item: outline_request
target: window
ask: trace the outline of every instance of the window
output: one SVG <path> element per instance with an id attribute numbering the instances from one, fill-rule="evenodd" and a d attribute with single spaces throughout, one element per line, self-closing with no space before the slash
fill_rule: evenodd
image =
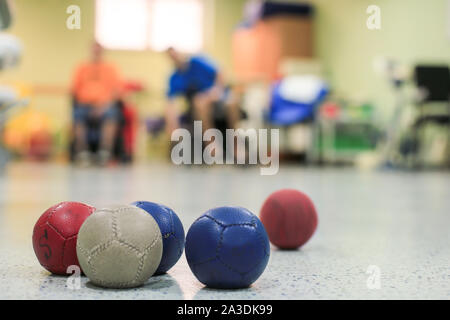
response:
<path id="1" fill-rule="evenodd" d="M 203 6 L 201 0 L 96 0 L 96 40 L 105 47 L 110 49 L 139 50 L 151 49 L 160 51 L 172 46 L 184 52 L 191 53 L 200 51 L 203 46 Z"/>
<path id="2" fill-rule="evenodd" d="M 179 50 L 187 52 L 195 52 L 201 49 L 203 40 L 202 25 L 202 7 L 200 2 L 196 0 L 160 0 L 152 2 L 150 25 L 150 45 L 152 49 L 159 50 L 163 50 L 170 46 L 176 46 Z"/>
<path id="3" fill-rule="evenodd" d="M 149 23 L 148 10 L 148 0 L 97 0 L 96 5 L 96 40 L 106 48 L 115 49 L 121 49 L 142 50 L 147 48 L 148 28 Z"/>

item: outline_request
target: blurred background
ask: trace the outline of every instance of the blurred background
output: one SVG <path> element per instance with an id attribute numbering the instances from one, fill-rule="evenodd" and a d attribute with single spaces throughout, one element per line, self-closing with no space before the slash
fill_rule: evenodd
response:
<path id="1" fill-rule="evenodd" d="M 97 206 L 146 200 L 165 204 L 178 213 L 186 231 L 195 219 L 210 208 L 226 205 L 243 206 L 258 215 L 264 199 L 276 189 L 293 188 L 304 192 L 312 198 L 319 214 L 319 227 L 313 239 L 299 251 L 272 250 L 268 269 L 253 287 L 242 291 L 215 292 L 205 288 L 192 276 L 184 258 L 152 288 L 142 288 L 137 292 L 145 298 L 248 299 L 340 299 L 449 298 L 449 274 L 450 120 L 450 0 L 315 0 L 305 1 L 209 0 L 0 0 L 0 256 L 1 298 L 136 298 L 133 291 L 104 292 L 87 287 L 78 296 L 66 288 L 65 278 L 51 276 L 38 265 L 30 241 L 34 223 L 47 208 L 62 201 L 79 201 Z M 274 176 L 260 176 L 260 164 L 240 166 L 215 165 L 175 166 L 171 160 L 171 131 L 180 126 L 192 132 L 194 119 L 222 131 L 232 128 L 257 129 L 279 129 L 280 170 Z M 377 266 L 381 269 L 382 290 L 370 290 L 366 283 L 368 266 Z"/>
<path id="2" fill-rule="evenodd" d="M 450 4 L 445 0 L 428 2 L 417 0 L 341 1 L 173 0 L 76 0 L 46 0 L 36 1 L 2 1 L 4 31 L 0 39 L 1 159 L 2 166 L 11 161 L 66 162 L 73 160 L 74 128 L 73 121 L 74 97 L 73 84 L 76 71 L 80 64 L 91 59 L 94 40 L 104 48 L 104 60 L 113 65 L 120 75 L 121 91 L 117 98 L 121 121 L 115 141 L 114 163 L 170 161 L 170 137 L 163 127 L 169 76 L 175 69 L 165 50 L 172 46 L 184 54 L 208 56 L 221 71 L 233 92 L 240 110 L 239 128 L 280 128 L 280 163 L 339 166 L 350 165 L 365 169 L 385 167 L 403 169 L 448 168 L 450 163 L 449 122 Z M 216 126 L 229 127 L 223 114 L 213 114 Z M 180 115 L 189 110 L 189 102 L 177 98 Z M 93 123 L 94 138 L 88 144 L 95 144 L 95 130 L 99 130 Z M 10 17 L 6 12 L 6 3 L 10 5 Z"/>

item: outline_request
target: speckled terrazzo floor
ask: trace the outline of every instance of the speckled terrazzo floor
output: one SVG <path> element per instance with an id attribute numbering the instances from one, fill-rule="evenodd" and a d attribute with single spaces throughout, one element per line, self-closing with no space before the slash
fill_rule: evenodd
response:
<path id="1" fill-rule="evenodd" d="M 275 176 L 259 176 L 259 169 L 223 168 L 182 168 L 160 165 L 138 165 L 126 168 L 92 169 L 75 169 L 65 165 L 48 165 L 12 163 L 0 176 L 0 299 L 420 299 L 450 299 L 450 173 L 360 172 L 349 169 L 330 169 L 285 167 Z M 32 228 L 39 215 L 50 206 L 64 200 L 82 201 L 98 206 L 114 203 L 128 203 L 138 200 L 149 200 L 163 203 L 171 207 L 179 214 L 186 231 L 194 220 L 207 209 L 222 205 L 238 205 L 246 207 L 257 214 L 265 197 L 273 191 L 284 187 L 297 188 L 308 193 L 315 202 L 319 215 L 319 227 L 313 238 L 300 251 L 279 251 L 273 248 L 267 270 L 250 289 L 222 291 L 204 288 L 191 273 L 184 256 L 167 275 L 151 278 L 145 286 L 130 290 L 107 290 L 95 287 L 83 276 L 80 290 L 71 290 L 66 285 L 66 278 L 51 275 L 40 266 L 34 255 L 31 244 Z M 366 282 L 375 275 L 366 273 L 369 266 L 378 266 L 380 273 L 380 289 L 374 289 Z"/>

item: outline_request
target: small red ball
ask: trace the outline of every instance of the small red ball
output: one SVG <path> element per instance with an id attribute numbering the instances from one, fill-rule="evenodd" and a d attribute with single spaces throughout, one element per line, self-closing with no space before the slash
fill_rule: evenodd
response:
<path id="1" fill-rule="evenodd" d="M 67 268 L 72 265 L 79 265 L 76 252 L 76 246 L 78 231 L 85 220 L 89 215 L 95 211 L 95 208 L 85 204 L 76 202 L 62 202 L 50 208 L 44 212 L 35 224 L 32 238 L 34 251 L 41 265 L 46 269 L 55 274 L 66 275 Z"/>
<path id="2" fill-rule="evenodd" d="M 315 231 L 318 223 L 318 217 L 313 203 L 309 197 L 300 191 L 289 189 L 284 189 L 272 193 L 265 201 L 260 212 L 260 218 L 266 229 L 271 243 L 281 249 L 295 249 L 300 247 L 306 243 L 311 237 Z"/>

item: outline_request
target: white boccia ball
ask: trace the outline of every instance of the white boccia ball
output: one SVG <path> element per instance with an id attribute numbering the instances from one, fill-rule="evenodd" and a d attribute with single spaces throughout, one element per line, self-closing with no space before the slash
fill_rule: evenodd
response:
<path id="1" fill-rule="evenodd" d="M 130 288 L 142 285 L 153 275 L 160 263 L 162 255 L 162 236 L 157 223 L 152 216 L 143 210 L 134 206 L 124 205 L 118 205 L 97 210 L 86 219 L 79 231 L 77 243 L 77 254 L 80 265 L 86 276 L 96 285 L 111 288 Z"/>

